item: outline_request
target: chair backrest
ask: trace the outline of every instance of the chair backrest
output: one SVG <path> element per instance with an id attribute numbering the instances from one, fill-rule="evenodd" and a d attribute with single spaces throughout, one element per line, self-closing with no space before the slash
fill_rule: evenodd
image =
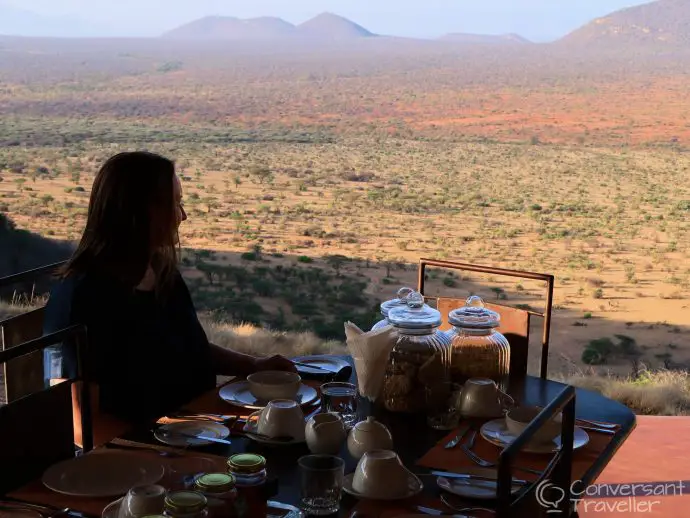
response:
<path id="1" fill-rule="evenodd" d="M 575 388 L 567 385 L 556 398 L 550 402 L 520 435 L 500 453 L 498 470 L 497 507 L 497 518 L 520 518 L 528 516 L 532 518 L 543 518 L 554 515 L 566 518 L 572 516 L 573 510 L 571 486 L 574 432 L 575 428 Z M 552 418 L 562 411 L 561 438 L 562 446 L 553 456 L 539 478 L 519 491 L 517 495 L 511 495 L 512 467 L 517 456 L 535 434 Z"/>
<path id="2" fill-rule="evenodd" d="M 36 478 L 48 467 L 58 461 L 75 456 L 72 389 L 75 380 L 67 380 L 33 394 L 25 396 L 0 407 L 0 457 L 3 468 L 0 472 L 0 495 L 13 490 Z M 45 348 L 71 338 L 77 346 L 78 368 L 78 379 L 82 380 L 80 393 L 81 399 L 81 421 L 84 452 L 92 450 L 93 440 L 90 394 L 83 371 L 86 343 L 86 330 L 84 326 L 75 326 L 26 342 L 0 352 L 0 363 L 5 364 L 41 351 Z"/>
<path id="3" fill-rule="evenodd" d="M 3 365 L 5 396 L 6 402 L 12 402 L 25 396 L 39 391 L 44 388 L 43 354 L 39 351 L 16 359 Z M 12 348 L 20 344 L 40 337 L 43 333 L 43 326 L 44 308 L 40 308 L 15 316 L 0 322 L 0 351 Z"/>
<path id="4" fill-rule="evenodd" d="M 30 355 L 23 357 L 3 366 L 5 401 L 10 402 L 43 389 L 43 366 L 42 355 L 39 351 Z M 43 335 L 43 326 L 44 308 L 40 308 L 10 318 L 0 322 L 0 351 L 11 348 L 21 343 L 38 338 Z M 41 278 L 53 273 L 66 263 L 62 261 L 0 278 L 0 288 L 16 285 L 31 284 L 31 301 L 33 301 L 35 283 Z"/>
<path id="5" fill-rule="evenodd" d="M 553 295 L 554 279 L 553 275 L 519 271 L 464 263 L 426 259 L 420 259 L 418 271 L 418 290 L 429 303 L 433 303 L 442 314 L 444 319 L 443 329 L 448 329 L 447 316 L 449 311 L 465 304 L 465 300 L 441 297 L 429 297 L 424 294 L 427 267 L 433 267 L 475 272 L 501 276 L 542 281 L 546 283 L 546 304 L 544 312 L 532 310 L 525 310 L 502 305 L 485 303 L 487 306 L 501 314 L 501 325 L 499 329 L 507 338 L 511 346 L 511 373 L 526 374 L 529 344 L 530 316 L 543 317 L 543 326 L 540 371 L 540 376 L 546 380 L 548 371 L 548 356 Z"/>

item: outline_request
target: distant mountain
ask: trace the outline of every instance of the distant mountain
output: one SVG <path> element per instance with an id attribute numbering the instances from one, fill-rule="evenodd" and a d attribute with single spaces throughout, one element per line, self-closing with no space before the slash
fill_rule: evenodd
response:
<path id="1" fill-rule="evenodd" d="M 264 17 L 249 19 L 241 19 L 233 17 L 209 16 L 184 25 L 163 34 L 163 38 L 178 39 L 211 40 L 263 40 L 284 38 L 293 36 L 297 33 L 295 26 L 279 18 L 273 17 Z"/>
<path id="2" fill-rule="evenodd" d="M 581 46 L 595 46 L 603 50 L 636 47 L 690 47 L 690 0 L 659 0 L 654 2 L 620 10 L 595 20 L 562 38 L 559 43 Z"/>
<path id="3" fill-rule="evenodd" d="M 374 36 L 368 30 L 347 19 L 331 13 L 324 13 L 299 25 L 295 26 L 284 20 L 274 17 L 265 17 L 249 19 L 241 19 L 233 17 L 210 16 L 189 23 L 165 33 L 162 37 L 172 39 L 203 40 L 233 40 L 250 41 L 261 40 L 302 39 L 337 40 L 348 39 Z"/>
<path id="4" fill-rule="evenodd" d="M 325 12 L 299 25 L 298 29 L 302 35 L 306 35 L 322 39 L 349 39 L 374 36 L 375 35 L 363 27 L 345 18 L 335 14 Z"/>
<path id="5" fill-rule="evenodd" d="M 492 35 L 473 34 L 463 33 L 452 33 L 443 36 L 438 40 L 443 41 L 474 44 L 528 44 L 533 42 L 516 34 Z"/>

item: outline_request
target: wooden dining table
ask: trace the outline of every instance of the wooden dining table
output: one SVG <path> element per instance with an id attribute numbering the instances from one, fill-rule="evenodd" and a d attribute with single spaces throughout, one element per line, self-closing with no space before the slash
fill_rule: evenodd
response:
<path id="1" fill-rule="evenodd" d="M 389 428 L 393 436 L 394 448 L 405 465 L 419 476 L 425 485 L 422 494 L 404 501 L 388 502 L 360 501 L 344 493 L 339 516 L 351 516 L 355 510 L 365 516 L 396 516 L 416 512 L 419 506 L 450 513 L 441 501 L 435 477 L 427 476 L 433 468 L 461 472 L 462 466 L 452 466 L 454 456 L 435 454 L 450 432 L 434 430 L 428 426 L 423 416 L 389 413 L 361 397 L 358 401 L 358 418 L 373 416 Z M 635 427 L 635 415 L 629 408 L 592 391 L 576 389 L 576 418 L 615 424 L 615 435 L 607 435 L 590 432 L 590 444 L 575 452 L 573 461 L 575 477 L 586 486 L 593 484 Z M 240 434 L 231 434 L 231 445 L 215 444 L 193 448 L 193 455 L 209 456 L 223 465 L 223 460 L 233 454 L 243 452 L 256 452 L 266 457 L 269 476 L 274 484 L 271 500 L 298 506 L 300 501 L 300 476 L 297 459 L 309 453 L 306 444 L 269 446 L 260 444 Z M 40 481 L 35 481 L 9 495 L 15 499 L 44 504 L 58 508 L 69 507 L 90 515 L 99 515 L 108 500 L 87 501 L 54 493 L 43 487 Z M 530 376 L 511 379 L 508 391 L 518 404 L 546 406 L 565 387 L 562 383 Z M 151 454 L 145 446 L 162 447 L 152 434 L 153 422 L 133 427 L 123 433 L 121 428 L 114 427 L 113 438 L 88 455 L 96 454 L 103 449 L 135 451 L 141 445 L 143 454 Z M 187 412 L 248 416 L 253 411 L 235 406 L 220 398 L 217 390 L 213 390 L 190 402 L 180 410 Z M 354 472 L 358 460 L 351 457 L 344 444 L 340 455 L 345 461 L 345 474 Z M 479 438 L 476 447 L 489 456 L 497 457 L 501 449 Z M 314 387 L 321 386 L 319 381 L 306 381 Z M 353 368 L 350 382 L 356 383 L 356 374 Z M 315 409 L 307 406 L 304 410 L 307 414 Z M 340 357 L 353 365 L 350 357 Z M 474 505 L 477 501 L 467 501 L 467 505 Z M 535 460 L 528 456 L 526 462 Z M 183 453 L 191 454 L 189 448 Z M 100 429 L 99 434 L 108 432 Z"/>

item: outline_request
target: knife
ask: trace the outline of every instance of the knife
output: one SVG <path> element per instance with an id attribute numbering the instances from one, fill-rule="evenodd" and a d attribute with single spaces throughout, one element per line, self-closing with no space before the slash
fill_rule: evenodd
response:
<path id="1" fill-rule="evenodd" d="M 458 473 L 439 471 L 432 471 L 431 474 L 436 476 L 448 478 L 456 478 L 470 480 L 477 480 L 493 482 L 498 483 L 497 478 L 472 474 Z M 513 478 L 512 480 L 512 484 L 517 485 L 526 485 L 530 483 L 525 480 Z"/>
<path id="2" fill-rule="evenodd" d="M 444 445 L 443 447 L 446 449 L 451 449 L 455 447 L 462 439 L 467 432 L 468 432 L 470 428 L 469 426 L 464 426 L 466 427 L 462 428 L 458 434 Z"/>
<path id="3" fill-rule="evenodd" d="M 417 506 L 416 510 L 421 513 L 436 516 L 447 516 L 451 518 L 472 518 L 468 515 L 464 514 L 446 514 L 442 511 L 435 509 L 422 506 Z"/>
<path id="4" fill-rule="evenodd" d="M 159 430 L 157 431 L 163 435 L 168 436 L 175 437 L 175 436 L 212 442 L 221 444 L 230 445 L 232 444 L 230 440 L 204 436 L 202 435 L 198 435 L 190 434 L 182 432 L 174 432 L 167 430 L 163 431 Z"/>

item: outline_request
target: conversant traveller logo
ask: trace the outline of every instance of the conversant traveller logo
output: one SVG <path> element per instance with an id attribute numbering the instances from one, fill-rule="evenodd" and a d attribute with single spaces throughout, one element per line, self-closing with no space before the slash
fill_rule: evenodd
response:
<path id="1" fill-rule="evenodd" d="M 569 500 L 574 509 L 581 512 L 598 513 L 620 513 L 625 515 L 651 513 L 662 504 L 661 497 L 684 496 L 688 481 L 631 483 L 621 484 L 601 484 L 586 486 L 580 481 L 576 481 L 571 484 Z M 536 496 L 538 504 L 547 509 L 547 514 L 557 516 L 562 513 L 560 508 L 566 497 L 566 491 L 549 480 L 544 480 L 537 485 Z"/>

